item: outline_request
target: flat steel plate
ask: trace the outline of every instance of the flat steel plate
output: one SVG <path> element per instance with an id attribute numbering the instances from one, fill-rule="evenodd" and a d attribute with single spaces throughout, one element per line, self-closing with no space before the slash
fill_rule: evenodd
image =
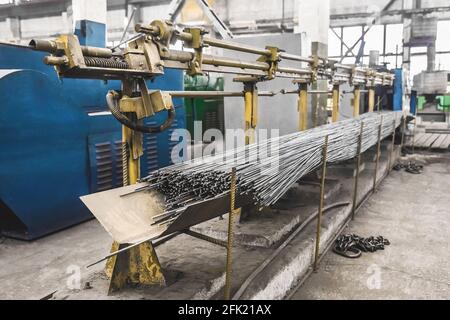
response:
<path id="1" fill-rule="evenodd" d="M 156 237 L 165 231 L 165 227 L 150 226 L 153 222 L 152 217 L 164 212 L 164 196 L 153 190 L 138 191 L 141 188 L 148 185 L 145 183 L 134 185 L 110 190 L 81 197 L 82 201 L 116 242 L 123 244 L 133 243 L 138 242 L 154 235 Z"/>
<path id="2" fill-rule="evenodd" d="M 211 199 L 194 204 L 185 208 L 183 212 L 169 226 L 152 226 L 154 216 L 164 213 L 164 196 L 157 191 L 144 189 L 148 185 L 145 183 L 124 187 L 85 196 L 80 198 L 83 202 L 116 242 L 123 244 L 134 244 L 149 239 L 157 239 L 176 232 L 181 232 L 193 226 L 228 213 L 230 206 L 230 196 L 227 194 Z M 252 203 L 252 195 L 246 195 L 244 196 L 237 196 L 235 207 L 238 208 Z"/>

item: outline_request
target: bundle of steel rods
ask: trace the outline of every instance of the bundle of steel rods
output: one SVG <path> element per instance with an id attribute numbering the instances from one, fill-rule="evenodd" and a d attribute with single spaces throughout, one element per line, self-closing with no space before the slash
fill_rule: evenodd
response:
<path id="1" fill-rule="evenodd" d="M 361 153 L 377 144 L 379 133 L 382 140 L 391 135 L 396 127 L 400 126 L 401 112 L 383 112 L 381 113 L 368 113 L 359 117 L 319 127 L 309 130 L 266 140 L 250 145 L 230 150 L 218 155 L 208 156 L 168 167 L 157 171 L 142 180 L 149 183 L 149 188 L 154 188 L 166 196 L 166 212 L 155 218 L 155 224 L 167 224 L 176 219 L 186 206 L 229 193 L 231 168 L 236 167 L 238 194 L 252 194 L 256 206 L 266 207 L 274 204 L 300 179 L 320 167 L 323 161 L 322 152 L 326 137 L 328 137 L 327 163 L 336 163 L 351 159 L 357 156 L 359 137 L 362 125 Z"/>

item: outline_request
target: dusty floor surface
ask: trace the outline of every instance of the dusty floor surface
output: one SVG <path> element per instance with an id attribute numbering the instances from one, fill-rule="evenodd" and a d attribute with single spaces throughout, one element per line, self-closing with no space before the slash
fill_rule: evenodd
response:
<path id="1" fill-rule="evenodd" d="M 381 185 L 378 192 L 372 196 L 360 211 L 357 217 L 344 232 L 357 234 L 362 236 L 381 235 L 389 239 L 392 243 L 383 251 L 365 254 L 359 259 L 348 259 L 329 252 L 324 258 L 318 272 L 312 274 L 292 297 L 292 299 L 450 299 L 450 158 L 445 158 L 426 165 L 423 175 L 416 175 L 394 171 Z"/>

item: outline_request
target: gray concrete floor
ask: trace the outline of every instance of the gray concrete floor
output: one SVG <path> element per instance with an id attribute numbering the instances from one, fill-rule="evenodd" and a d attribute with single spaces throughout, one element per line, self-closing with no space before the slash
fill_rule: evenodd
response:
<path id="1" fill-rule="evenodd" d="M 292 299 L 450 299 L 450 291 L 450 158 L 444 158 L 434 163 L 426 164 L 423 175 L 414 175 L 404 172 L 393 172 L 382 184 L 379 189 L 361 209 L 355 221 L 351 222 L 344 233 L 355 233 L 363 237 L 382 235 L 392 242 L 385 250 L 374 253 L 364 253 L 360 259 L 350 259 L 339 256 L 330 251 L 324 258 L 317 273 L 312 274 L 292 297 Z"/>

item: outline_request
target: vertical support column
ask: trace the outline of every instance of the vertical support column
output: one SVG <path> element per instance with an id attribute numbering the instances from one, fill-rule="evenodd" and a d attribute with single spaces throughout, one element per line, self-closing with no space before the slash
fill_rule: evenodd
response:
<path id="1" fill-rule="evenodd" d="M 308 88 L 308 84 L 304 83 L 300 83 L 302 84 L 299 84 L 299 97 L 298 101 L 299 123 L 299 131 L 303 131 L 307 130 L 308 126 L 308 111 L 307 113 L 308 107 L 308 91 L 307 93 Z"/>
<path id="2" fill-rule="evenodd" d="M 233 219 L 234 215 L 240 213 L 240 209 L 235 209 L 236 191 L 236 168 L 232 168 L 231 176 L 230 191 L 230 208 L 228 226 L 227 250 L 226 267 L 226 276 L 225 281 L 224 296 L 225 300 L 230 300 L 231 296 L 232 276 L 232 258 L 233 236 Z"/>
<path id="3" fill-rule="evenodd" d="M 111 257 L 107 262 L 105 268 L 106 275 L 110 277 L 109 294 L 124 288 L 127 284 L 154 285 L 164 286 L 166 282 L 155 249 L 150 241 L 134 247 L 127 251 Z M 132 185 L 137 183 L 140 176 L 140 156 L 142 153 L 142 134 L 134 131 L 122 125 L 122 145 L 127 149 L 123 151 L 122 160 L 125 165 L 123 181 L 124 185 Z M 133 91 L 133 83 L 124 81 L 122 90 L 125 95 L 131 96 Z M 112 245 L 111 252 L 115 252 L 123 248 L 128 246 L 128 244 L 120 244 L 115 241 Z"/>
<path id="4" fill-rule="evenodd" d="M 372 87 L 368 89 L 368 111 L 370 112 L 374 112 L 375 100 L 375 91 Z"/>
<path id="5" fill-rule="evenodd" d="M 383 122 L 383 117 L 381 117 L 381 121 L 379 126 L 378 135 L 378 139 L 376 155 L 375 161 L 375 170 L 373 180 L 373 191 L 374 193 L 376 189 L 378 170 L 380 157 L 381 149 L 381 134 Z"/>
<path id="6" fill-rule="evenodd" d="M 354 91 L 353 111 L 353 117 L 357 118 L 360 114 L 360 106 L 361 94 L 361 90 L 360 86 L 355 86 Z"/>
<path id="7" fill-rule="evenodd" d="M 318 212 L 317 221 L 316 240 L 315 249 L 314 270 L 317 270 L 318 266 L 318 262 L 320 249 L 320 242 L 321 226 L 323 209 L 324 203 L 325 183 L 327 163 L 327 158 L 328 142 L 329 138 L 326 135 L 323 148 L 322 157 L 322 170 L 320 190 L 319 208 Z"/>
<path id="8" fill-rule="evenodd" d="M 406 130 L 406 119 L 405 115 L 403 115 L 402 120 L 402 130 L 401 143 L 400 147 L 401 145 L 401 152 L 403 152 L 404 145 L 404 141 Z"/>
<path id="9" fill-rule="evenodd" d="M 255 130 L 257 126 L 258 118 L 258 94 L 256 86 L 256 82 L 244 82 L 244 92 L 245 114 L 245 145 L 251 144 L 255 142 Z"/>
<path id="10" fill-rule="evenodd" d="M 415 142 L 417 141 L 415 141 L 417 125 L 417 109 L 419 108 L 416 108 L 414 116 L 415 116 L 414 121 L 413 133 L 412 150 L 413 155 L 415 152 Z"/>
<path id="11" fill-rule="evenodd" d="M 389 157 L 388 168 L 388 169 L 389 174 L 392 170 L 392 162 L 394 155 L 395 144 L 396 126 L 396 121 L 394 118 L 393 123 L 393 131 L 392 135 L 391 148 Z"/>
<path id="12" fill-rule="evenodd" d="M 352 204 L 352 220 L 354 220 L 356 211 L 357 203 L 358 186 L 360 169 L 361 156 L 362 144 L 363 134 L 364 124 L 361 120 L 360 132 L 358 140 L 357 153 L 357 155 L 355 159 L 356 165 L 354 181 L 353 199 Z"/>
<path id="13" fill-rule="evenodd" d="M 332 117 L 332 122 L 334 123 L 339 121 L 339 112 L 340 94 L 340 90 L 339 85 L 334 85 L 333 87 L 332 98 L 333 102 Z"/>

